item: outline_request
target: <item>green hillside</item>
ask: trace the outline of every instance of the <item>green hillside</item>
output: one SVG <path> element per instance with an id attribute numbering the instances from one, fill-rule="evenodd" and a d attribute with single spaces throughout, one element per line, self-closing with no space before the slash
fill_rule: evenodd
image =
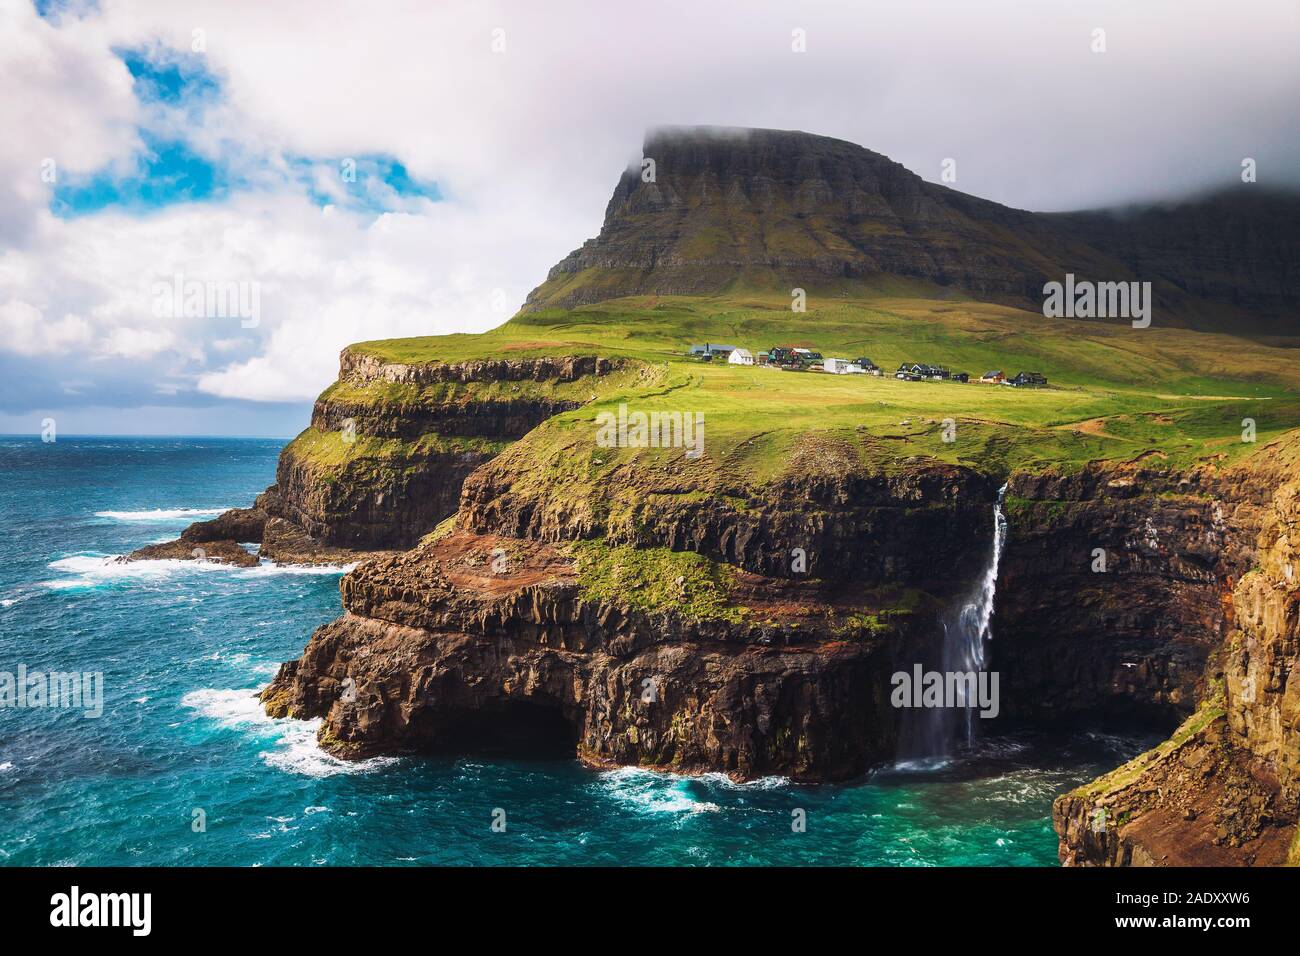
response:
<path id="1" fill-rule="evenodd" d="M 1002 306 L 968 301 L 904 298 L 812 300 L 806 313 L 793 313 L 779 297 L 621 299 L 571 310 L 524 313 L 489 333 L 374 341 L 351 347 L 389 361 L 408 364 L 587 353 L 632 360 L 642 366 L 639 375 L 622 374 L 584 408 L 558 416 L 525 440 L 539 453 L 594 443 L 595 415 L 625 402 L 631 410 L 704 413 L 706 425 L 706 459 L 757 479 L 780 472 L 802 436 L 817 435 L 885 468 L 917 455 L 998 470 L 1053 463 L 1069 466 L 1100 458 L 1128 458 L 1154 451 L 1153 461 L 1180 467 L 1200 458 L 1236 459 L 1300 424 L 1300 372 L 1292 350 L 1228 336 L 1177 329 L 1132 329 L 1127 323 L 1054 320 Z M 812 346 L 828 357 L 869 357 L 888 373 L 885 378 L 806 373 L 698 362 L 683 354 L 691 343 L 720 342 L 760 351 L 777 344 Z M 1037 390 L 950 382 L 903 382 L 887 375 L 904 360 L 940 364 L 978 376 L 988 369 L 1041 371 L 1051 385 Z M 598 456 L 604 468 L 631 457 L 675 458 L 678 449 L 616 449 Z M 1245 418 L 1256 421 L 1257 442 L 1241 441 Z M 945 419 L 955 422 L 955 442 L 942 441 Z M 391 386 L 373 386 L 375 400 L 391 399 Z M 367 389 L 353 389 L 349 397 L 363 400 Z M 554 386 L 526 383 L 528 390 Z"/>

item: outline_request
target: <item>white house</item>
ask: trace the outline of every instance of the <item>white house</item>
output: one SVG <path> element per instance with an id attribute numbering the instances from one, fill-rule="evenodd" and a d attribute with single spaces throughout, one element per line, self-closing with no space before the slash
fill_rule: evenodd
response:
<path id="1" fill-rule="evenodd" d="M 856 365 L 848 360 L 841 358 L 828 358 L 824 360 L 824 371 L 828 373 L 841 374 L 861 373 L 863 371 L 861 367 Z"/>
<path id="2" fill-rule="evenodd" d="M 728 360 L 728 364 L 747 365 L 754 365 L 754 356 L 749 350 L 742 348 L 735 348 L 730 353 Z"/>

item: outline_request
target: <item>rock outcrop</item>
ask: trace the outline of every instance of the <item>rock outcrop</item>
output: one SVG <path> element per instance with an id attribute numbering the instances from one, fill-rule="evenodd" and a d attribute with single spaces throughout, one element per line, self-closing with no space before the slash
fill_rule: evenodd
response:
<path id="1" fill-rule="evenodd" d="M 410 547 L 456 510 L 463 481 L 512 442 L 558 413 L 582 406 L 590 397 L 580 387 L 618 371 L 619 364 L 592 356 L 411 364 L 388 362 L 366 353 L 346 349 L 342 356 L 339 382 L 324 393 L 314 407 L 311 426 L 283 451 L 277 470 L 278 515 L 325 545 L 363 551 Z M 563 392 L 541 390 L 538 385 L 565 385 Z"/>
<path id="2" fill-rule="evenodd" d="M 128 561 L 149 560 L 184 560 L 211 561 L 243 567 L 257 566 L 259 557 L 240 545 L 247 543 L 258 543 L 262 541 L 267 515 L 263 508 L 255 506 L 251 508 L 231 509 L 212 519 L 193 523 L 174 541 L 145 546 L 118 560 Z"/>
<path id="3" fill-rule="evenodd" d="M 316 631 L 302 659 L 286 664 L 263 695 L 271 715 L 326 718 L 319 738 L 327 750 L 355 758 L 376 753 L 456 751 L 486 745 L 528 753 L 558 751 L 596 765 L 638 765 L 686 772 L 714 770 L 745 778 L 781 773 L 802 781 L 855 777 L 893 752 L 894 728 L 883 677 L 903 628 L 836 625 L 832 607 L 813 613 L 807 597 L 785 583 L 745 574 L 734 583 L 731 597 L 747 602 L 753 614 L 744 620 L 698 617 L 674 610 L 640 611 L 592 597 L 582 587 L 576 559 L 560 546 L 458 532 L 400 556 L 364 564 L 346 578 L 343 587 L 346 615 Z"/>
<path id="4" fill-rule="evenodd" d="M 264 695 L 270 714 L 323 718 L 320 743 L 339 755 L 432 751 L 527 737 L 529 726 L 551 727 L 549 743 L 596 765 L 631 764 L 686 772 L 721 771 L 743 780 L 774 773 L 809 782 L 848 779 L 894 757 L 901 713 L 889 705 L 890 674 L 933 652 L 939 615 L 954 588 L 967 582 L 909 554 L 926 536 L 951 548 L 952 567 L 977 566 L 990 532 L 996 485 L 978 472 L 934 463 L 909 477 L 850 472 L 810 484 L 794 474 L 738 509 L 690 494 L 690 478 L 676 477 L 679 504 L 630 515 L 615 528 L 598 502 L 587 520 L 550 522 L 556 503 L 517 497 L 508 479 L 515 470 L 506 462 L 479 470 L 465 489 L 455 530 L 400 556 L 364 564 L 343 579 L 344 617 L 316 631 L 302 659 L 286 664 Z M 815 575 L 791 570 L 792 547 L 805 551 Z M 860 537 L 874 529 L 893 538 L 880 537 L 869 558 Z M 808 507 L 787 519 L 795 490 L 809 496 Z M 606 484 L 600 501 L 619 500 L 629 489 Z M 655 477 L 661 493 L 674 481 L 666 474 Z M 647 561 L 659 562 L 639 576 L 630 570 Z"/>
<path id="5" fill-rule="evenodd" d="M 239 543 L 260 543 L 259 556 L 283 563 L 342 564 L 412 546 L 456 511 L 463 481 L 480 466 L 542 422 L 591 400 L 587 386 L 624 368 L 623 362 L 591 356 L 564 356 L 455 362 L 396 363 L 353 348 L 341 354 L 339 381 L 316 401 L 310 426 L 281 452 L 276 481 L 249 509 L 233 509 L 212 520 L 193 524 L 175 541 L 147 547 L 126 556 L 126 560 L 207 558 L 246 565 L 258 563 Z M 561 395 L 545 389 L 558 384 L 566 389 Z"/>
<path id="6" fill-rule="evenodd" d="M 998 658 L 1007 685 L 1018 691 L 1007 700 L 1008 715 L 1066 722 L 1087 715 L 1174 724 L 1189 715 L 1206 692 L 1206 663 L 1226 638 L 1231 622 L 1230 590 L 1250 565 L 1270 488 L 1253 469 L 1219 469 L 1209 464 L 1187 473 L 1171 472 L 1141 459 L 1128 463 L 1095 463 L 1075 472 L 1015 473 L 1008 486 L 1009 539 L 1003 561 L 998 604 L 998 649 L 1016 649 Z"/>
<path id="7" fill-rule="evenodd" d="M 1300 616 L 1300 480 L 1297 476 L 1297 443 L 1294 439 L 1273 445 L 1248 468 L 1233 473 L 1240 487 L 1247 488 L 1251 518 L 1241 524 L 1259 529 L 1253 546 L 1240 564 L 1242 574 L 1224 590 L 1226 640 L 1210 656 L 1205 689 L 1197 709 L 1165 744 L 1086 786 L 1059 798 L 1053 808 L 1062 862 L 1071 865 L 1268 865 L 1300 862 Z"/>

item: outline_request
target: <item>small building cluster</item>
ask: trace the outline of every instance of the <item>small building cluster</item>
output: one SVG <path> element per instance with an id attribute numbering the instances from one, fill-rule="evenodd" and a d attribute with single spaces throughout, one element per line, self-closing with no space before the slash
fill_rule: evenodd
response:
<path id="1" fill-rule="evenodd" d="M 896 379 L 911 381 L 934 380 L 949 380 L 963 382 L 969 382 L 969 374 L 965 372 L 951 372 L 946 366 L 918 363 L 905 363 L 901 364 L 895 375 Z"/>
<path id="2" fill-rule="evenodd" d="M 747 349 L 725 344 L 707 343 L 690 346 L 688 355 L 702 361 L 722 361 L 737 365 L 759 365 L 787 371 L 821 371 L 833 374 L 865 374 L 881 376 L 883 371 L 867 357 L 852 359 L 834 357 L 826 358 L 820 353 L 807 348 L 790 346 L 775 346 L 756 355 Z M 903 362 L 894 374 L 895 379 L 907 381 L 951 381 L 965 383 L 970 381 L 970 373 L 953 371 L 942 365 Z M 1001 384 L 1015 387 L 1046 386 L 1048 381 L 1041 373 L 1023 371 L 1008 379 L 1001 370 L 985 372 L 978 381 L 985 384 Z"/>
<path id="3" fill-rule="evenodd" d="M 984 373 L 979 380 L 983 384 L 999 384 L 1017 387 L 1047 386 L 1048 382 L 1047 377 L 1038 372 L 1028 371 L 1022 371 L 1013 377 L 1009 378 L 1000 370 L 992 370 Z"/>

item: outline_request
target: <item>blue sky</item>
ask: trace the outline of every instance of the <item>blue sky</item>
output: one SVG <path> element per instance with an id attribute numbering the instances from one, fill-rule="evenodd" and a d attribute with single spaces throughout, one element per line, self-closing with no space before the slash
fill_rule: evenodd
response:
<path id="1" fill-rule="evenodd" d="M 253 166 L 254 174 L 270 174 L 274 168 L 268 157 L 205 155 L 186 140 L 184 130 L 204 123 L 207 111 L 218 106 L 223 99 L 222 82 L 209 70 L 204 57 L 155 45 L 149 47 L 113 50 L 131 74 L 133 93 L 149 121 L 137 128 L 140 147 L 123 169 L 121 163 L 60 180 L 53 190 L 49 209 L 63 219 L 117 209 L 143 214 L 174 204 L 224 201 L 235 191 L 255 188 L 253 179 L 234 168 L 236 160 Z M 386 154 L 320 157 L 283 155 L 282 188 L 299 188 L 319 206 L 340 205 L 352 210 L 377 215 L 395 208 L 401 200 L 424 198 L 435 201 L 440 197 L 435 183 L 414 178 L 399 160 Z M 337 188 L 328 193 L 317 187 L 323 172 Z"/>

